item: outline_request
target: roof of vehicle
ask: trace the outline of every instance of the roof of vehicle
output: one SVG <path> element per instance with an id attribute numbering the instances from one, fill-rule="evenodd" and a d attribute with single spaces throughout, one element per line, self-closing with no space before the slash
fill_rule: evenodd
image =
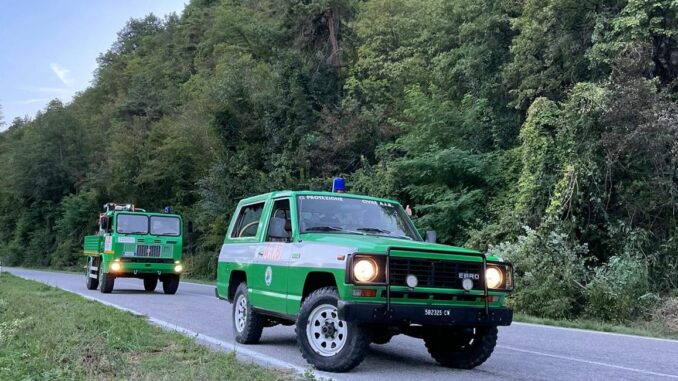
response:
<path id="1" fill-rule="evenodd" d="M 117 211 L 112 211 L 106 212 L 110 215 L 117 214 L 137 214 L 149 216 L 154 216 L 173 217 L 182 218 L 180 215 L 176 214 L 169 213 L 153 212 L 148 212 L 137 210 L 133 211 L 129 210 L 115 210 Z"/>
<path id="2" fill-rule="evenodd" d="M 285 190 L 283 191 L 275 191 L 246 198 L 241 200 L 240 203 L 245 204 L 266 200 L 270 198 L 291 197 L 307 195 L 334 197 L 341 197 L 363 199 L 382 202 L 393 203 L 399 203 L 396 201 L 388 199 L 356 194 L 321 191 L 297 191 Z"/>

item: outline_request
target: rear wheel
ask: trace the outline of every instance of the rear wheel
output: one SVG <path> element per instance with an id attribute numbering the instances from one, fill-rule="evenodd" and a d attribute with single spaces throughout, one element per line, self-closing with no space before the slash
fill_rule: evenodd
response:
<path id="1" fill-rule="evenodd" d="M 431 356 L 440 364 L 446 367 L 464 369 L 470 369 L 480 365 L 490 357 L 496 345 L 497 337 L 497 327 L 476 327 L 474 328 L 450 328 L 443 331 L 436 331 L 429 334 L 424 337 L 425 344 Z"/>
<path id="2" fill-rule="evenodd" d="M 89 290 L 96 290 L 99 285 L 99 277 L 98 262 L 99 262 L 97 257 L 88 257 L 88 260 L 86 270 L 86 288 Z"/>
<path id="3" fill-rule="evenodd" d="M 179 275 L 173 274 L 172 274 L 165 277 L 162 282 L 164 294 L 175 294 L 178 288 L 180 279 Z"/>
<path id="4" fill-rule="evenodd" d="M 325 287 L 312 292 L 303 302 L 296 324 L 296 331 L 297 339 L 302 355 L 308 362 L 319 370 L 335 372 L 343 372 L 353 369 L 363 361 L 370 344 L 371 336 L 363 326 L 341 320 L 338 318 L 337 303 L 340 297 L 335 287 Z"/>
<path id="5" fill-rule="evenodd" d="M 109 273 L 103 273 L 100 268 L 99 274 L 100 284 L 100 292 L 103 293 L 111 293 L 113 290 L 114 286 L 115 276 Z"/>
<path id="6" fill-rule="evenodd" d="M 150 277 L 148 277 L 143 279 L 144 285 L 144 289 L 147 291 L 151 292 L 155 291 L 156 288 L 158 283 L 158 277 L 154 276 Z"/>
<path id="7" fill-rule="evenodd" d="M 247 344 L 254 344 L 258 343 L 261 337 L 263 329 L 267 319 L 260 314 L 254 311 L 251 304 L 249 303 L 246 283 L 242 281 L 237 288 L 233 300 L 233 309 L 232 313 L 233 329 L 235 338 L 238 343 Z"/>

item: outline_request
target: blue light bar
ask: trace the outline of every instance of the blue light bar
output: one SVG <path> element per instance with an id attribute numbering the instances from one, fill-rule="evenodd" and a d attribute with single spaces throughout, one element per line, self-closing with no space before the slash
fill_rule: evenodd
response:
<path id="1" fill-rule="evenodd" d="M 345 181 L 342 177 L 337 177 L 333 179 L 333 181 L 332 192 L 341 193 L 345 193 Z"/>

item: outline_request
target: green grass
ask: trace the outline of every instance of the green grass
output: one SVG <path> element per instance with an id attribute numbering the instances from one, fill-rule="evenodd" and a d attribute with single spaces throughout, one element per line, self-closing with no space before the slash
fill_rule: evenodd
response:
<path id="1" fill-rule="evenodd" d="M 672 330 L 658 322 L 652 321 L 640 321 L 630 322 L 623 325 L 586 319 L 565 320 L 541 318 L 523 314 L 514 313 L 514 321 L 520 322 L 537 324 L 570 328 L 574 328 L 605 332 L 617 333 L 642 336 L 651 337 L 674 339 L 678 340 L 678 331 Z"/>
<path id="2" fill-rule="evenodd" d="M 177 333 L 164 330 L 148 323 L 144 318 L 103 305 L 37 282 L 24 280 L 3 272 L 0 276 L 0 380 L 235 380 L 289 380 L 297 377 L 286 371 L 265 368 L 249 363 L 237 361 L 233 354 L 212 351 Z"/>

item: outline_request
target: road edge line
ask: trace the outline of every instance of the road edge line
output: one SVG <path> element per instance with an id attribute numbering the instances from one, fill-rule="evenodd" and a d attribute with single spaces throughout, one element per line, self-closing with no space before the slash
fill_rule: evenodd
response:
<path id="1" fill-rule="evenodd" d="M 602 331 L 595 330 L 582 328 L 568 327 L 563 327 L 551 325 L 534 323 L 522 322 L 518 322 L 514 321 L 511 325 L 517 325 L 532 326 L 536 327 L 553 329 L 575 331 L 586 333 L 593 333 L 614 336 L 618 336 L 639 339 L 651 340 L 669 342 L 674 343 L 678 343 L 678 340 L 674 339 L 653 337 L 621 333 Z"/>

